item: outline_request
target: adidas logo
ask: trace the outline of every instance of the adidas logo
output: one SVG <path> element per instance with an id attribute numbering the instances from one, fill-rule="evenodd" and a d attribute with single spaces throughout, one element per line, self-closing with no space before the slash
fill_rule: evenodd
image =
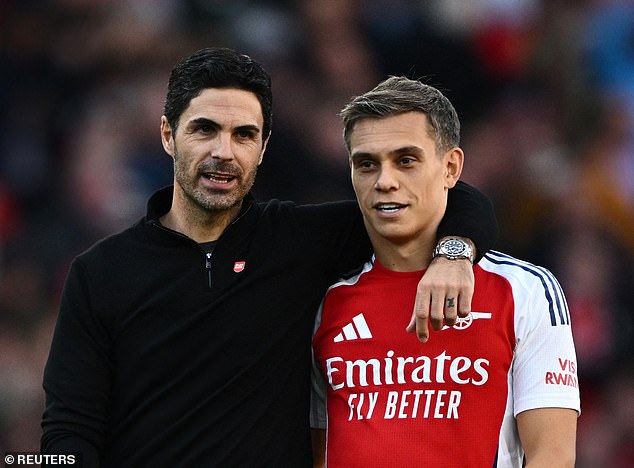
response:
<path id="1" fill-rule="evenodd" d="M 335 343 L 347 340 L 368 339 L 373 337 L 362 313 L 352 318 L 352 322 L 344 326 L 339 334 L 335 336 L 334 341 Z"/>

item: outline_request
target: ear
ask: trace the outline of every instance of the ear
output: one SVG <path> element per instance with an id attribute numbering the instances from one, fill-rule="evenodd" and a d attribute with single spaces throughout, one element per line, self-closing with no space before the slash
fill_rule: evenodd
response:
<path id="1" fill-rule="evenodd" d="M 171 156 L 174 157 L 174 135 L 166 117 L 162 115 L 161 120 L 161 139 L 164 150 Z"/>
<path id="2" fill-rule="evenodd" d="M 262 146 L 262 150 L 261 150 L 259 159 L 258 164 L 258 166 L 262 163 L 264 156 L 271 134 L 270 131 L 268 135 L 265 139 Z"/>
<path id="3" fill-rule="evenodd" d="M 445 153 L 444 157 L 445 171 L 445 182 L 447 188 L 453 188 L 459 179 L 463 168 L 464 160 L 464 153 L 462 149 L 458 147 L 455 147 Z"/>

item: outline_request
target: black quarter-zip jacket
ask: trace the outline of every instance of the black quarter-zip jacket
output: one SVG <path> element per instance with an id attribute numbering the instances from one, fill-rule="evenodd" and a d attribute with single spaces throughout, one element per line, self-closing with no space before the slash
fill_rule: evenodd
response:
<path id="1" fill-rule="evenodd" d="M 289 202 L 256 203 L 250 195 L 244 200 L 240 214 L 219 238 L 211 257 L 192 239 L 162 226 L 157 220 L 171 208 L 172 187 L 157 192 L 149 201 L 147 216 L 131 228 L 101 241 L 73 261 L 64 289 L 59 316 L 44 377 L 47 399 L 42 424 L 42 452 L 47 453 L 80 453 L 85 466 L 132 467 L 311 467 L 309 421 L 310 342 L 314 316 L 325 290 L 341 275 L 361 265 L 372 251 L 355 201 L 299 206 Z M 491 246 L 498 230 L 488 199 L 463 183 L 450 198 L 449 211 L 456 211 L 445 219 L 441 231 L 472 237 L 482 253 Z"/>

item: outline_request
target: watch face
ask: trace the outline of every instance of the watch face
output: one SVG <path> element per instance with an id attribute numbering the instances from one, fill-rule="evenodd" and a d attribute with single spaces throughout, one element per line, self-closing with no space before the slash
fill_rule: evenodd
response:
<path id="1" fill-rule="evenodd" d="M 443 244 L 443 249 L 447 254 L 452 255 L 459 255 L 464 253 L 467 249 L 467 244 L 461 241 L 454 239 L 450 239 Z"/>

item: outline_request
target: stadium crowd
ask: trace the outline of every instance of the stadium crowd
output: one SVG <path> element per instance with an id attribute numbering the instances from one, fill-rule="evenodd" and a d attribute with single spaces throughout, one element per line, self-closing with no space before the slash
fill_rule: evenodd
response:
<path id="1" fill-rule="evenodd" d="M 273 134 L 256 185 L 256 197 L 313 202 L 353 197 L 337 112 L 350 97 L 368 90 L 389 74 L 421 78 L 445 91 L 461 115 L 467 166 L 463 179 L 485 192 L 494 202 L 501 229 L 498 247 L 518 257 L 547 266 L 560 280 L 568 298 L 576 344 L 582 402 L 577 451 L 577 467 L 622 467 L 634 465 L 634 115 L 634 2 L 625 0 L 311 0 L 0 0 L 0 377 L 0 451 L 38 451 L 43 397 L 41 381 L 64 276 L 73 257 L 100 238 L 128 226 L 143 214 L 145 200 L 152 191 L 171 182 L 171 159 L 163 153 L 158 132 L 168 74 L 175 61 L 201 47 L 225 45 L 246 52 L 264 65 L 274 79 Z"/>

